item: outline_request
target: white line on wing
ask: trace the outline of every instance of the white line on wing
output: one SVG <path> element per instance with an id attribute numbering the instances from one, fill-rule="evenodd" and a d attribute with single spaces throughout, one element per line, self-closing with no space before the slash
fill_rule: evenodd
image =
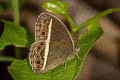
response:
<path id="1" fill-rule="evenodd" d="M 49 46 L 51 34 L 52 21 L 52 20 L 51 18 L 48 28 L 48 36 L 46 41 L 45 52 L 44 59 L 44 63 L 42 69 L 43 70 L 44 70 L 47 62 L 47 59 L 49 50 Z"/>

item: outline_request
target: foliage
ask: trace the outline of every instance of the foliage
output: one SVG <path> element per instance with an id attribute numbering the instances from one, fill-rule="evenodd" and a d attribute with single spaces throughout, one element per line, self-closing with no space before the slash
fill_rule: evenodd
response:
<path id="1" fill-rule="evenodd" d="M 78 47 L 80 47 L 80 51 L 78 54 L 82 60 L 80 60 L 76 57 L 73 59 L 67 62 L 67 66 L 65 70 L 64 71 L 64 66 L 63 64 L 59 66 L 54 69 L 42 74 L 37 75 L 37 74 L 34 73 L 29 65 L 28 60 L 28 58 L 27 58 L 24 60 L 18 60 L 18 59 L 11 57 L 0 57 L 0 61 L 9 61 L 14 60 L 13 62 L 8 68 L 9 73 L 10 73 L 14 80 L 75 80 L 81 69 L 85 59 L 88 53 L 92 47 L 101 36 L 103 34 L 103 30 L 102 29 L 97 21 L 100 17 L 104 16 L 113 12 L 117 12 L 120 11 L 120 8 L 110 9 L 103 12 L 90 19 L 81 25 L 77 27 L 75 26 L 73 21 L 70 16 L 69 16 L 67 12 L 68 8 L 68 4 L 65 2 L 63 2 L 56 0 L 52 1 L 48 1 L 43 3 L 42 6 L 44 9 L 50 12 L 64 16 L 68 21 L 71 26 L 72 31 L 71 32 L 72 36 L 73 35 L 77 32 L 81 30 L 85 27 L 88 26 L 88 32 L 87 32 L 80 34 L 79 39 L 75 41 L 75 45 Z M 18 1 L 11 0 L 14 2 L 12 4 L 14 8 L 14 23 L 9 21 L 4 20 L 3 23 L 4 21 L 5 26 L 4 31 L 0 39 L 0 50 L 4 49 L 5 47 L 5 46 L 13 44 L 12 45 L 16 46 L 14 47 L 29 47 L 34 40 L 32 35 L 26 30 L 25 29 L 25 28 L 20 26 L 19 23 L 18 2 Z M 16 2 L 17 4 L 17 5 L 15 4 Z M 15 60 L 13 59 L 17 59 Z"/>
<path id="2" fill-rule="evenodd" d="M 67 66 L 65 70 L 64 69 L 64 65 L 61 65 L 54 69 L 46 73 L 40 74 L 41 75 L 36 75 L 31 69 L 29 65 L 28 67 L 27 61 L 19 60 L 14 61 L 10 67 L 8 69 L 10 73 L 13 77 L 16 80 L 34 80 L 32 79 L 39 80 L 37 79 L 43 80 L 47 79 L 48 80 L 71 80 L 75 79 L 78 74 L 79 73 L 83 63 L 83 61 L 81 61 L 75 57 L 73 60 L 67 62 Z M 98 23 L 94 21 L 94 22 L 90 24 L 88 28 L 88 32 L 83 34 L 81 34 L 80 39 L 81 40 L 78 40 L 75 42 L 78 47 L 79 45 L 81 49 L 79 53 L 79 56 L 84 60 L 87 55 L 88 52 L 96 41 L 102 34 L 103 32 L 101 28 L 100 28 Z"/>
<path id="3" fill-rule="evenodd" d="M 3 20 L 5 26 L 4 27 L 4 32 L 3 32 L 1 37 L 0 40 L 0 50 L 4 49 L 6 47 L 4 46 L 11 45 L 11 44 L 17 47 L 29 47 L 33 41 L 33 39 L 29 33 L 22 27 L 18 25 L 8 21 Z"/>

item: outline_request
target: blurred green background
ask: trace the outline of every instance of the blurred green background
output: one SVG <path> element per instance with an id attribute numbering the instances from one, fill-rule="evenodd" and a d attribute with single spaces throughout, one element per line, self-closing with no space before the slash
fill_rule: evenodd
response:
<path id="1" fill-rule="evenodd" d="M 113 13 L 109 15 L 98 20 L 99 21 L 101 26 L 104 30 L 104 35 L 98 40 L 96 44 L 93 48 L 89 53 L 86 60 L 81 72 L 77 79 L 78 80 L 120 80 L 120 13 Z M 98 13 L 104 10 L 112 8 L 120 8 L 120 0 L 61 0 L 63 1 L 67 1 L 69 5 L 69 8 L 68 12 L 75 22 L 76 25 L 79 25 L 86 21 L 88 19 L 94 16 Z M 20 0 L 19 6 L 20 4 L 20 10 L 19 15 L 20 13 L 20 24 L 26 28 L 28 30 L 34 35 L 34 27 L 36 20 L 37 16 L 42 12 L 44 12 L 44 11 L 41 6 L 41 3 L 45 0 Z M 2 19 L 13 21 L 13 10 L 11 6 L 11 1 L 9 0 L 0 0 L 0 35 L 2 34 L 4 27 L 4 23 L 3 25 Z M 7 68 L 7 66 L 9 66 L 11 62 L 0 62 L 0 80 L 12 80 L 12 78 L 9 74 Z M 5 48 L 4 50 L 0 51 L 0 56 L 16 56 L 15 51 L 14 53 L 15 47 L 11 45 L 6 47 Z M 23 54 L 20 57 L 24 59 L 28 54 L 29 50 L 24 48 L 19 48 L 21 49 Z M 70 28 L 68 23 L 64 17 L 60 16 L 58 16 L 68 27 L 69 28 Z M 76 36 L 73 36 L 74 39 L 76 39 Z"/>

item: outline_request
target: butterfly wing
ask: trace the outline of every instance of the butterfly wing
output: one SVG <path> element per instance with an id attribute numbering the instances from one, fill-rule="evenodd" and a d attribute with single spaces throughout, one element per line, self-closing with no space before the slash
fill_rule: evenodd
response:
<path id="1" fill-rule="evenodd" d="M 47 59 L 46 69 L 44 70 L 49 70 L 54 68 L 59 65 L 62 64 L 67 61 L 73 58 L 75 54 L 75 49 L 73 41 L 71 36 L 65 25 L 56 17 L 50 14 L 45 13 L 43 14 L 49 17 L 51 17 L 52 21 L 51 26 L 50 41 L 49 46 L 49 50 L 48 54 Z M 48 28 L 49 30 L 50 25 Z"/>
<path id="2" fill-rule="evenodd" d="M 66 27 L 59 19 L 52 15 L 47 13 L 44 13 L 40 14 L 37 20 L 37 22 L 35 26 L 35 43 L 40 44 L 41 43 L 45 43 L 44 47 L 43 49 L 41 45 L 39 50 L 38 47 L 39 49 L 39 45 L 38 46 L 34 45 L 31 48 L 31 50 L 34 49 L 34 51 L 35 52 L 31 51 L 29 56 L 30 62 L 31 65 L 33 70 L 37 73 L 41 73 L 42 71 L 42 73 L 52 69 L 61 64 L 71 59 L 72 59 L 75 54 L 75 49 L 73 41 L 71 36 L 70 35 L 70 34 Z M 40 62 L 39 64 L 38 64 L 34 62 L 36 65 L 33 64 L 31 63 L 34 59 L 34 61 L 36 60 Z M 36 64 L 38 66 L 40 63 L 42 66 L 36 70 L 33 68 L 36 67 L 37 69 Z M 36 55 L 39 55 L 40 59 L 39 61 L 39 58 L 38 60 Z M 30 55 L 33 55 L 33 57 L 30 57 Z M 37 53 L 35 50 L 38 50 Z M 41 51 L 41 52 L 39 51 L 40 49 Z M 35 49 L 36 48 L 38 49 Z"/>

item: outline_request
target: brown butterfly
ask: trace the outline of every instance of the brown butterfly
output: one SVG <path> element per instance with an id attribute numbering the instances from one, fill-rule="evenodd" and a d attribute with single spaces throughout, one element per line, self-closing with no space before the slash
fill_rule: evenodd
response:
<path id="1" fill-rule="evenodd" d="M 29 55 L 29 62 L 31 66 L 33 71 L 38 74 L 41 73 L 47 72 L 47 71 L 52 69 L 56 67 L 61 64 L 65 63 L 66 61 L 70 60 L 74 57 L 76 52 L 75 48 L 74 43 L 70 34 L 65 25 L 56 17 L 49 13 L 41 13 L 37 19 L 37 21 L 35 27 L 35 42 L 32 44 Z"/>

